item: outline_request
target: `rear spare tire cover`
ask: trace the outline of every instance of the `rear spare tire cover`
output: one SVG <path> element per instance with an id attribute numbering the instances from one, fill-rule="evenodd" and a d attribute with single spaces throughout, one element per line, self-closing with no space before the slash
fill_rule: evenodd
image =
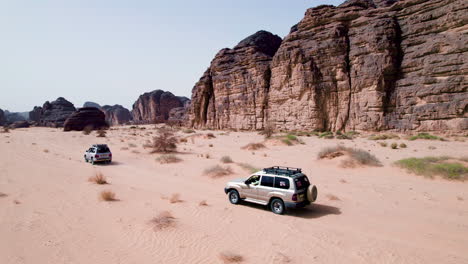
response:
<path id="1" fill-rule="evenodd" d="M 307 199 L 311 202 L 315 202 L 317 198 L 318 192 L 318 191 L 315 185 L 312 185 L 308 187 L 307 192 Z"/>

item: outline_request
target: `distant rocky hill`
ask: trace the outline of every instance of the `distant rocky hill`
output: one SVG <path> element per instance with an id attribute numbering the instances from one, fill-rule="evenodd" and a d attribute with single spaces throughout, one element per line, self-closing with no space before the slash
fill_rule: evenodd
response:
<path id="1" fill-rule="evenodd" d="M 56 100 L 51 102 L 47 101 L 44 103 L 42 107 L 36 106 L 29 114 L 29 119 L 34 122 L 39 126 L 58 127 L 63 127 L 65 121 L 70 115 L 76 111 L 76 109 L 73 104 L 62 97 L 60 97 Z"/>
<path id="2" fill-rule="evenodd" d="M 133 119 L 130 111 L 124 107 L 120 105 L 115 105 L 111 106 L 107 105 L 105 105 L 101 107 L 101 109 L 105 114 L 106 118 L 106 121 L 111 125 L 121 125 L 129 123 Z"/>
<path id="3" fill-rule="evenodd" d="M 452 131 L 468 129 L 468 94 L 467 90 L 468 56 L 468 0 L 350 0 L 337 7 L 325 5 L 307 10 L 304 17 L 283 40 L 268 32 L 260 31 L 244 40 L 232 49 L 223 49 L 215 56 L 210 66 L 193 88 L 188 122 L 192 127 L 223 129 L 230 128 L 251 130 L 262 129 L 268 122 L 281 130 L 318 130 L 327 131 L 350 130 L 366 130 L 370 131 L 394 129 L 401 131 L 423 130 Z"/>
<path id="4" fill-rule="evenodd" d="M 167 121 L 169 118 L 169 114 L 172 109 L 186 106 L 186 105 L 190 100 L 185 97 L 180 97 L 176 96 L 170 92 L 165 91 L 161 90 L 156 90 L 151 92 L 142 94 L 133 105 L 132 114 L 134 123 L 158 123 Z"/>

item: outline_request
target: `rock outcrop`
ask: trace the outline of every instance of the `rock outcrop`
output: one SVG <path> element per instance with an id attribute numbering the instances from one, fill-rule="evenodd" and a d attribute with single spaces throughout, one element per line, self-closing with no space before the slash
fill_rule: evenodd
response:
<path id="1" fill-rule="evenodd" d="M 195 127 L 251 129 L 261 129 L 267 122 L 282 130 L 382 130 L 393 129 L 401 131 L 416 130 L 468 130 L 468 97 L 466 77 L 468 70 L 468 37 L 467 33 L 468 2 L 461 0 L 350 0 L 337 7 L 324 5 L 307 10 L 305 16 L 282 41 L 279 48 L 264 48 L 279 46 L 279 41 L 265 32 L 249 37 L 233 49 L 224 49 L 217 54 L 209 68 L 192 90 L 192 101 L 190 109 L 190 124 Z"/>
<path id="2" fill-rule="evenodd" d="M 88 101 L 84 103 L 83 106 L 84 107 L 94 107 L 99 109 L 102 107 L 97 103 Z"/>
<path id="3" fill-rule="evenodd" d="M 105 115 L 102 111 L 97 108 L 93 107 L 84 107 L 80 108 L 69 116 L 64 123 L 64 131 L 69 131 L 73 130 L 77 131 L 81 131 L 85 128 L 88 127 L 95 130 L 102 129 L 107 129 L 109 126 L 105 120 Z"/>
<path id="4" fill-rule="evenodd" d="M 4 112 L 1 108 L 0 110 L 0 126 L 3 126 L 6 122 L 6 121 L 5 117 Z"/>
<path id="5" fill-rule="evenodd" d="M 174 95 L 170 92 L 160 90 L 157 90 L 141 95 L 138 99 L 133 105 L 132 114 L 134 123 L 159 123 L 167 121 L 169 117 L 169 113 L 171 109 L 184 106 L 185 101 L 182 97 L 178 97 Z"/>
<path id="6" fill-rule="evenodd" d="M 120 105 L 115 105 L 111 106 L 107 105 L 103 105 L 101 109 L 105 114 L 107 123 L 110 125 L 121 125 L 129 123 L 132 119 L 132 116 L 129 110 Z"/>
<path id="7" fill-rule="evenodd" d="M 18 128 L 26 128 L 30 127 L 30 125 L 28 121 L 24 120 L 20 121 L 16 121 L 9 125 L 9 127 L 13 129 Z"/>
<path id="8" fill-rule="evenodd" d="M 57 127 L 63 127 L 65 121 L 70 115 L 76 111 L 76 110 L 73 104 L 62 97 L 60 97 L 56 100 L 51 102 L 46 101 L 42 107 L 35 107 L 29 114 L 30 120 L 36 122 L 38 126 Z"/>
<path id="9" fill-rule="evenodd" d="M 266 104 L 270 82 L 271 72 L 269 66 L 273 56 L 281 44 L 281 38 L 266 31 L 260 31 L 243 40 L 232 49 L 223 49 L 217 54 L 200 80 L 193 89 L 189 117 L 191 126 L 198 127 L 207 127 L 219 129 L 227 128 L 246 129 L 261 129 L 264 123 Z"/>

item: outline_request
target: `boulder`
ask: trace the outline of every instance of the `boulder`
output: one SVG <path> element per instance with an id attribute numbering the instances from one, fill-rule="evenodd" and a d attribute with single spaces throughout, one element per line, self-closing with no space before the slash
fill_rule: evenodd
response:
<path id="1" fill-rule="evenodd" d="M 35 107 L 29 114 L 31 120 L 37 122 L 38 126 L 57 127 L 63 127 L 65 121 L 70 115 L 76 111 L 76 110 L 73 104 L 62 97 L 60 97 L 56 100 L 51 102 L 46 101 L 42 107 Z"/>
<path id="2" fill-rule="evenodd" d="M 112 106 L 108 105 L 104 105 L 101 109 L 105 114 L 107 123 L 110 125 L 121 125 L 129 123 L 132 119 L 132 116 L 129 110 L 124 107 L 120 105 L 114 105 Z"/>
<path id="3" fill-rule="evenodd" d="M 10 125 L 9 127 L 13 129 L 18 128 L 26 128 L 30 127 L 30 125 L 28 121 L 23 120 L 21 121 L 16 121 L 11 124 Z"/>
<path id="4" fill-rule="evenodd" d="M 179 107 L 183 107 L 187 100 L 189 100 L 188 98 L 178 97 L 169 92 L 161 90 L 156 90 L 151 92 L 142 94 L 138 99 L 133 105 L 132 114 L 134 123 L 159 123 L 167 121 L 169 117 L 169 113 L 171 109 Z"/>
<path id="5" fill-rule="evenodd" d="M 109 126 L 106 121 L 104 112 L 103 112 L 97 108 L 93 107 L 84 107 L 80 108 L 69 116 L 64 123 L 64 131 L 71 131 L 73 130 L 78 131 L 82 131 L 86 126 L 94 130 L 103 129 L 107 129 Z"/>

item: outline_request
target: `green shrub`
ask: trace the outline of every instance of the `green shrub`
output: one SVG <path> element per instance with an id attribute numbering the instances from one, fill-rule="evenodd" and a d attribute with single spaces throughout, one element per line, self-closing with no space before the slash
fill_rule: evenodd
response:
<path id="1" fill-rule="evenodd" d="M 319 138 L 332 139 L 334 138 L 334 136 L 332 132 L 328 131 L 321 133 L 318 135 Z"/>
<path id="2" fill-rule="evenodd" d="M 407 148 L 407 145 L 404 143 L 402 143 L 398 146 L 401 148 Z"/>
<path id="3" fill-rule="evenodd" d="M 396 143 L 392 143 L 391 146 L 392 149 L 397 149 L 398 148 L 398 144 Z"/>
<path id="4" fill-rule="evenodd" d="M 390 134 L 381 134 L 377 135 L 372 135 L 367 139 L 374 140 L 378 140 L 395 139 L 399 139 L 399 136 L 398 135 Z"/>
<path id="5" fill-rule="evenodd" d="M 436 157 L 414 158 L 409 158 L 400 160 L 394 163 L 398 166 L 407 170 L 408 171 L 418 175 L 420 175 L 431 178 L 435 176 L 440 176 L 446 179 L 453 180 L 466 180 L 468 176 L 468 167 L 467 167 L 460 163 L 452 161 L 447 161 L 452 158 L 443 156 L 445 157 Z"/>
<path id="6" fill-rule="evenodd" d="M 296 136 L 291 134 L 287 134 L 289 135 L 286 135 L 286 139 L 290 140 L 291 141 L 297 141 L 298 140 Z"/>
<path id="7" fill-rule="evenodd" d="M 379 142 L 380 146 L 385 147 L 387 147 L 387 143 L 385 142 Z"/>
<path id="8" fill-rule="evenodd" d="M 289 139 L 282 139 L 282 142 L 287 145 L 290 146 L 294 145 L 293 144 Z"/>
<path id="9" fill-rule="evenodd" d="M 423 139 L 426 140 L 444 140 L 444 139 L 434 135 L 432 135 L 428 133 L 420 133 L 417 135 L 412 136 L 408 139 L 411 140 Z"/>

